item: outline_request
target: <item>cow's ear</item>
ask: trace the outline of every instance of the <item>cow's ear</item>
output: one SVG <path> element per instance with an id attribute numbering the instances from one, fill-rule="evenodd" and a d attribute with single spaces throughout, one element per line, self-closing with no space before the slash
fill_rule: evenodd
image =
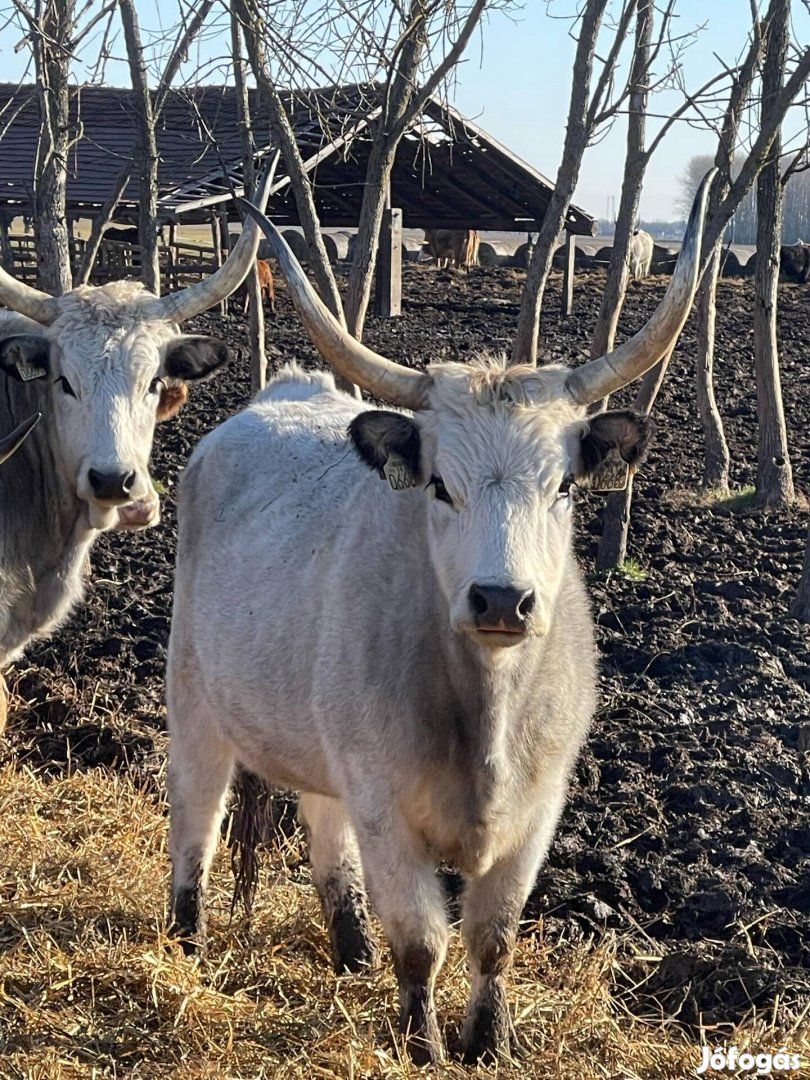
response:
<path id="1" fill-rule="evenodd" d="M 588 423 L 588 428 L 580 439 L 581 461 L 577 476 L 577 481 L 596 490 L 607 490 L 625 487 L 628 467 L 635 469 L 644 459 L 651 443 L 654 432 L 654 423 L 651 417 L 631 410 L 614 410 L 595 415 Z M 624 481 L 617 479 L 613 474 L 623 473 Z"/>
<path id="2" fill-rule="evenodd" d="M 45 377 L 50 370 L 49 343 L 43 336 L 25 334 L 11 336 L 0 340 L 0 369 L 11 377 L 24 382 Z"/>
<path id="3" fill-rule="evenodd" d="M 163 367 L 166 375 L 185 381 L 192 381 L 202 379 L 210 375 L 229 361 L 232 353 L 225 343 L 213 337 L 193 335 L 183 335 L 170 342 L 165 350 Z"/>
<path id="4" fill-rule="evenodd" d="M 188 398 L 188 386 L 184 383 L 165 384 L 161 387 L 157 415 L 157 422 L 162 422 L 174 416 L 186 402 Z"/>
<path id="5" fill-rule="evenodd" d="M 422 483 L 420 456 L 420 431 L 413 419 L 398 413 L 382 410 L 373 410 L 358 414 L 349 424 L 349 435 L 355 449 L 363 461 L 372 469 L 376 470 L 381 478 L 387 479 L 394 490 L 401 490 L 417 486 Z"/>

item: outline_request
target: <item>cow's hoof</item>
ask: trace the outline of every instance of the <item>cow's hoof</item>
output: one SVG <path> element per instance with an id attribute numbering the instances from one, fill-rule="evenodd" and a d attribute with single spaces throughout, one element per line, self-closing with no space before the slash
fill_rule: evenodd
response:
<path id="1" fill-rule="evenodd" d="M 445 1059 L 444 1048 L 439 1038 L 431 1039 L 424 1035 L 412 1035 L 407 1038 L 406 1043 L 409 1054 L 414 1064 L 419 1066 L 443 1063 Z"/>
<path id="2" fill-rule="evenodd" d="M 333 914 L 330 929 L 330 939 L 333 965 L 336 974 L 353 973 L 377 968 L 379 957 L 375 941 L 371 933 L 366 912 L 351 905 L 337 910 Z"/>

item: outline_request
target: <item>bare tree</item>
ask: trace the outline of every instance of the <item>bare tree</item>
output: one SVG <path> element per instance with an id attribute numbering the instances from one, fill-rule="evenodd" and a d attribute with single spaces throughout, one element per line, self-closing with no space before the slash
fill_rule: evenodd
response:
<path id="1" fill-rule="evenodd" d="M 652 0 L 641 0 L 637 13 L 634 47 L 630 80 L 631 88 L 628 105 L 628 123 L 625 164 L 619 209 L 616 221 L 606 282 L 591 342 L 591 356 L 601 356 L 612 348 L 627 286 L 628 274 L 628 256 L 630 237 L 637 217 L 642 185 L 649 157 L 645 150 L 646 115 L 650 76 L 650 56 L 655 8 Z M 664 16 L 668 20 L 673 5 L 670 3 Z"/>
<path id="2" fill-rule="evenodd" d="M 767 113 L 762 113 L 756 137 L 747 154 L 742 157 L 735 177 L 732 167 L 741 122 L 754 97 L 758 75 L 764 56 L 765 42 L 770 26 L 779 19 L 782 8 L 790 5 L 790 0 L 771 0 L 763 20 L 754 24 L 747 53 L 735 76 L 720 133 L 715 160 L 720 175 L 711 195 L 703 246 L 703 277 L 698 294 L 699 344 L 696 373 L 697 398 L 704 438 L 703 487 L 723 492 L 728 490 L 730 457 L 721 419 L 714 395 L 713 376 L 717 282 L 721 259 L 721 250 L 726 227 L 768 159 L 785 114 L 802 89 L 810 73 L 810 47 L 798 50 L 793 69 L 780 90 L 771 97 Z"/>
<path id="3" fill-rule="evenodd" d="M 137 16 L 133 0 L 118 0 L 123 27 L 137 119 L 137 138 L 134 159 L 140 174 L 139 189 L 139 243 L 141 251 L 141 278 L 147 288 L 157 295 L 160 290 L 160 277 L 157 224 L 158 172 L 158 157 L 154 115 L 147 77 Z"/>
<path id="4" fill-rule="evenodd" d="M 109 5 L 90 17 L 80 27 L 80 19 L 88 14 L 88 4 L 78 8 L 74 0 L 36 0 L 32 9 L 24 0 L 14 0 L 15 9 L 25 28 L 34 59 L 40 127 L 33 176 L 34 227 L 40 287 L 54 295 L 60 295 L 72 287 L 67 214 L 67 164 L 72 139 L 70 117 L 70 73 L 74 52 L 96 24 L 111 9 Z"/>
<path id="5" fill-rule="evenodd" d="M 696 375 L 698 407 L 704 434 L 703 486 L 727 491 L 730 460 L 713 386 L 714 338 L 716 315 L 716 288 L 725 229 L 738 207 L 743 203 L 768 156 L 785 114 L 810 73 L 810 49 L 799 51 L 791 76 L 771 101 L 771 108 L 762 116 L 757 136 L 748 154 L 738 156 L 735 168 L 735 145 L 740 123 L 753 92 L 755 79 L 763 56 L 763 36 L 784 0 L 773 0 L 762 24 L 755 25 L 746 55 L 737 69 L 725 69 L 733 76 L 723 117 L 715 160 L 720 172 L 711 193 L 703 246 L 702 267 L 703 276 L 696 304 L 698 335 Z M 633 486 L 628 485 L 628 490 L 609 495 L 603 520 L 603 533 L 597 560 L 600 569 L 620 565 L 625 557 Z M 648 411 L 652 408 L 670 358 L 666 356 L 644 379 L 635 403 L 638 409 Z"/>
<path id="6" fill-rule="evenodd" d="M 141 251 L 141 280 L 150 291 L 159 294 L 160 288 L 158 213 L 158 158 L 156 126 L 175 78 L 188 54 L 189 48 L 201 30 L 205 20 L 213 6 L 213 0 L 197 0 L 178 30 L 174 44 L 165 61 L 157 90 L 153 96 L 150 90 L 140 30 L 133 0 L 118 0 L 132 85 L 137 122 L 137 138 L 134 159 L 139 176 L 139 243 Z M 121 176 L 132 168 L 125 163 Z"/>
<path id="7" fill-rule="evenodd" d="M 465 14 L 460 14 L 461 5 L 449 2 L 441 6 L 429 0 L 412 0 L 401 20 L 399 36 L 390 58 L 379 115 L 371 122 L 372 144 L 366 175 L 353 264 L 347 288 L 345 307 L 348 328 L 358 339 L 362 336 L 376 264 L 379 234 L 397 150 L 407 130 L 422 111 L 426 103 L 458 63 L 487 7 L 495 7 L 491 0 L 474 0 Z M 448 35 L 456 19 L 460 25 L 445 55 L 419 87 L 418 82 L 428 51 L 428 40 L 437 34 Z M 438 17 L 443 24 L 437 29 L 430 24 Z"/>
<path id="8" fill-rule="evenodd" d="M 323 240 L 312 188 L 290 119 L 271 71 L 266 44 L 270 36 L 264 14 L 257 0 L 234 0 L 233 11 L 242 27 L 249 61 L 260 93 L 270 113 L 274 140 L 281 151 L 295 200 L 299 219 L 309 248 L 310 262 L 321 297 L 334 316 L 345 324 L 342 303 Z"/>
<path id="9" fill-rule="evenodd" d="M 781 136 L 778 128 L 768 157 L 757 179 L 758 220 L 754 318 L 754 359 L 757 391 L 758 449 L 756 500 L 759 506 L 789 506 L 795 497 L 782 398 L 777 339 L 777 313 L 781 236 L 782 180 L 780 164 Z M 761 117 L 763 123 L 767 123 L 782 85 L 788 50 L 790 6 L 787 0 L 777 7 L 767 32 L 762 80 Z"/>
<path id="10" fill-rule="evenodd" d="M 346 325 L 356 337 L 362 337 L 376 266 L 378 240 L 396 154 L 404 136 L 422 112 L 427 101 L 448 80 L 486 12 L 510 7 L 512 0 L 471 0 L 465 4 L 451 0 L 410 0 L 407 4 L 386 0 L 367 0 L 361 5 L 344 0 L 314 0 L 297 5 L 294 13 L 262 0 L 236 0 L 255 77 L 269 107 L 284 158 L 310 254 L 310 263 L 322 296 L 335 313 L 345 310 Z M 305 76 L 321 83 L 330 81 L 323 56 L 335 81 L 352 81 L 369 86 L 368 107 L 363 118 L 370 147 L 352 269 L 342 307 L 319 233 L 319 225 L 311 190 L 276 81 L 271 75 L 271 62 L 286 75 L 291 85 Z"/>
<path id="11" fill-rule="evenodd" d="M 237 95 L 237 111 L 241 141 L 245 198 L 252 199 L 256 179 L 254 162 L 255 148 L 250 117 L 249 100 L 243 56 L 241 26 L 238 18 L 233 11 L 231 17 L 231 48 L 233 60 L 234 78 Z M 257 269 L 254 265 L 245 282 L 248 310 L 249 326 L 248 333 L 251 356 L 251 392 L 255 394 L 265 386 L 267 365 L 264 336 L 265 332 L 263 304 Z"/>

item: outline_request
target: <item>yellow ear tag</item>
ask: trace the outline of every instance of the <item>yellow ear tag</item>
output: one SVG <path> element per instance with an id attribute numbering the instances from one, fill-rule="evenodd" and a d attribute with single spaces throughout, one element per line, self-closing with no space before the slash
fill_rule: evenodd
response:
<path id="1" fill-rule="evenodd" d="M 630 472 L 630 466 L 621 456 L 617 448 L 612 448 L 605 456 L 597 468 L 581 480 L 577 480 L 577 485 L 582 488 L 597 492 L 621 491 L 627 488 Z"/>
<path id="2" fill-rule="evenodd" d="M 382 469 L 393 491 L 399 491 L 418 486 L 418 482 L 403 459 L 398 454 L 390 454 Z"/>

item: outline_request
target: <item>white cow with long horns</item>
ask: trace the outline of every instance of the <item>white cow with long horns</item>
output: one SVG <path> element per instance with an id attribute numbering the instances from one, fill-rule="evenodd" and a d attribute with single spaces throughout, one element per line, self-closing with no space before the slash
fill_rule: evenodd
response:
<path id="1" fill-rule="evenodd" d="M 12 458 L 0 470 L 0 671 L 15 659 L 33 637 L 46 635 L 66 616 L 82 592 L 81 566 L 100 530 L 111 527 L 142 528 L 159 520 L 159 502 L 147 469 L 156 423 L 175 413 L 187 398 L 187 384 L 211 374 L 229 358 L 228 346 L 213 338 L 182 333 L 179 324 L 222 300 L 238 287 L 255 262 L 260 232 L 250 221 L 226 263 L 209 278 L 176 293 L 158 298 L 136 282 L 120 281 L 98 287 L 80 286 L 57 299 L 20 282 L 0 268 L 0 300 L 9 310 L 0 314 L 0 432 L 13 427 L 34 411 L 44 417 Z M 0 732 L 5 724 L 6 696 L 0 676 Z M 258 198 L 264 206 L 272 177 L 269 172 Z"/>
<path id="2" fill-rule="evenodd" d="M 175 597 L 168 668 L 169 780 L 174 929 L 191 949 L 199 939 L 206 880 L 234 767 L 239 762 L 274 784 L 300 790 L 314 880 L 321 896 L 336 967 L 352 969 L 374 958 L 365 898 L 366 887 L 391 945 L 400 994 L 400 1025 L 416 1061 L 438 1061 L 444 1054 L 432 996 L 449 937 L 444 899 L 435 871 L 441 859 L 456 865 L 465 877 L 463 932 L 473 978 L 463 1041 L 467 1061 L 506 1050 L 511 1032 L 505 982 L 522 908 L 551 842 L 575 761 L 595 709 L 597 660 L 588 597 L 572 548 L 572 483 L 585 482 L 612 455 L 633 467 L 645 451 L 649 419 L 625 410 L 588 417 L 587 406 L 640 376 L 672 347 L 690 310 L 697 277 L 708 176 L 696 198 L 680 258 L 666 296 L 644 329 L 613 352 L 576 368 L 508 366 L 496 356 L 430 366 L 425 373 L 396 365 L 350 337 L 319 300 L 283 240 L 265 218 L 263 226 L 310 337 L 337 372 L 404 411 L 370 408 L 335 388 L 333 376 L 287 367 L 250 406 L 201 441 L 181 482 Z"/>

